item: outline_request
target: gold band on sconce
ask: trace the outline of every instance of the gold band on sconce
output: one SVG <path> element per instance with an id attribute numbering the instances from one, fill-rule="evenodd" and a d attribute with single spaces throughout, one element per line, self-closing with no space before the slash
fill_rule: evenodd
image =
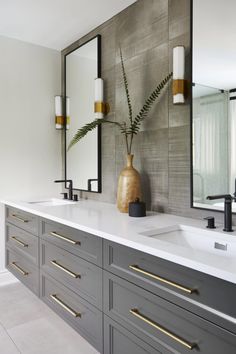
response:
<path id="1" fill-rule="evenodd" d="M 62 125 L 64 125 L 65 119 L 65 117 L 63 116 L 55 116 L 55 124 Z M 69 125 L 70 123 L 70 117 L 66 117 L 66 124 Z"/>
<path id="2" fill-rule="evenodd" d="M 104 113 L 102 114 L 107 115 L 110 111 L 110 107 L 108 103 L 100 102 L 95 102 L 94 105 L 94 112 L 97 113 Z"/>
<path id="3" fill-rule="evenodd" d="M 186 96 L 187 88 L 187 80 L 181 79 L 175 79 L 174 81 L 173 79 L 172 91 L 173 95 L 182 94 L 185 96 Z"/>

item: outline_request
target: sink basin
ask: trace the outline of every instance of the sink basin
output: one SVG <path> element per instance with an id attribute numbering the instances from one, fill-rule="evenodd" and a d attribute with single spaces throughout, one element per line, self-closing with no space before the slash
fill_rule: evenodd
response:
<path id="1" fill-rule="evenodd" d="M 27 201 L 26 203 L 33 205 L 44 206 L 58 206 L 71 204 L 75 204 L 77 203 L 69 200 L 66 200 L 54 198 L 47 198 L 49 199 L 41 200 Z"/>
<path id="2" fill-rule="evenodd" d="M 215 231 L 211 231 L 184 225 L 175 225 L 169 227 L 160 229 L 152 230 L 145 232 L 141 233 L 141 235 L 151 237 L 156 239 L 162 243 L 168 244 L 177 247 L 185 248 L 189 251 L 199 251 L 210 254 L 220 255 L 229 258 L 236 256 L 236 236 L 234 241 L 232 238 L 232 234 L 230 238 L 223 234 Z"/>

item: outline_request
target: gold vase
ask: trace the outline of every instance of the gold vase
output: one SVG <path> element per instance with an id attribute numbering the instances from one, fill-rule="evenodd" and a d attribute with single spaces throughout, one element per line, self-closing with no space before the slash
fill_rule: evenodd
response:
<path id="1" fill-rule="evenodd" d="M 134 201 L 134 200 L 138 198 L 141 199 L 141 185 L 140 176 L 138 172 L 133 166 L 133 155 L 129 154 L 127 156 L 127 164 L 125 168 L 121 171 L 118 182 L 117 201 L 117 206 L 120 211 L 120 212 L 127 213 L 128 211 L 129 203 Z"/>

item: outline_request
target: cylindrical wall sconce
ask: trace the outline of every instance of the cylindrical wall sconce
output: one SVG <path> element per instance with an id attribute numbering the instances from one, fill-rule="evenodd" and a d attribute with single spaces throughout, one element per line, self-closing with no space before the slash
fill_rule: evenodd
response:
<path id="1" fill-rule="evenodd" d="M 55 123 L 56 129 L 60 130 L 64 128 L 65 122 L 65 118 L 63 112 L 63 97 L 61 96 L 55 96 Z M 66 129 L 69 129 L 70 119 L 70 101 L 69 97 L 66 97 Z"/>
<path id="2" fill-rule="evenodd" d="M 95 81 L 95 100 L 94 107 L 95 119 L 100 119 L 104 118 L 104 116 L 108 114 L 110 110 L 109 104 L 104 102 L 104 88 L 103 79 L 99 78 L 96 78 Z"/>
<path id="3" fill-rule="evenodd" d="M 185 50 L 184 46 L 178 46 L 173 48 L 173 103 L 176 104 L 182 104 L 185 102 L 186 90 L 185 69 Z"/>

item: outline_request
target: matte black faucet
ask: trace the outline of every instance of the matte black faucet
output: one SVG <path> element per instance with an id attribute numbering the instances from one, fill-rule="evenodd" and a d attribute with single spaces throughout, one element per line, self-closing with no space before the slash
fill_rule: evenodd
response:
<path id="1" fill-rule="evenodd" d="M 224 199 L 224 227 L 223 231 L 230 232 L 234 231 L 232 228 L 232 201 L 235 200 L 235 197 L 234 197 L 229 194 L 224 194 L 226 195 L 219 195 L 209 196 L 205 199 L 211 200 L 220 199 Z"/>
<path id="2" fill-rule="evenodd" d="M 57 183 L 61 183 L 65 182 L 66 184 L 68 181 L 69 185 L 69 198 L 67 199 L 72 200 L 73 200 L 73 181 L 71 180 L 56 180 L 53 182 Z"/>

